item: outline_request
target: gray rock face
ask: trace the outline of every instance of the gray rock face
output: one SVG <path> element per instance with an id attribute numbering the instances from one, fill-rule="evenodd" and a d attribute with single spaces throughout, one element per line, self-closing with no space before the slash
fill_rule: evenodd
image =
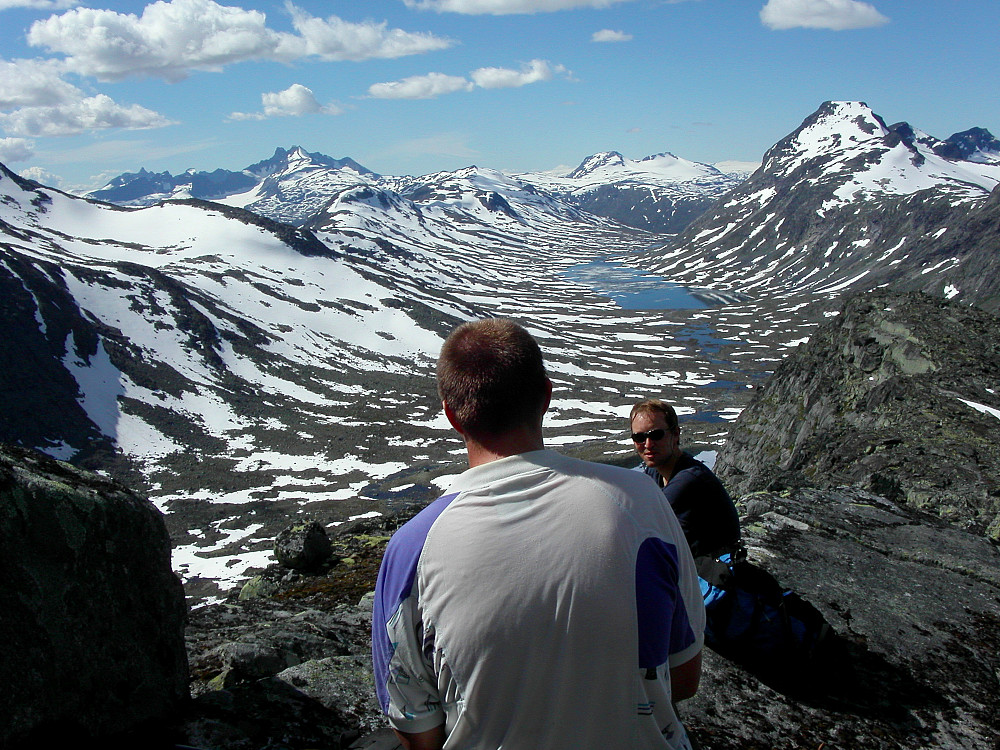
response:
<path id="1" fill-rule="evenodd" d="M 996 721 L 1000 710 L 1000 555 L 989 539 L 954 528 L 938 518 L 855 488 L 801 489 L 779 493 L 758 493 L 742 499 L 744 536 L 752 560 L 818 608 L 845 643 L 845 656 L 837 666 L 814 673 L 798 692 L 777 688 L 706 649 L 704 674 L 698 696 L 680 705 L 682 717 L 692 734 L 711 750 L 746 748 L 996 748 Z"/>
<path id="2" fill-rule="evenodd" d="M 188 668 L 184 640 L 186 608 L 182 586 L 170 567 L 170 542 L 161 515 L 149 502 L 103 478 L 20 448 L 0 446 L 0 613 L 0 705 L 0 745 L 40 747 L 52 742 L 120 736 L 172 713 L 188 698 Z"/>
<path id="3" fill-rule="evenodd" d="M 920 294 L 896 295 L 872 293 L 847 300 L 838 318 L 817 329 L 808 343 L 784 361 L 735 422 L 727 444 L 719 454 L 716 472 L 736 495 L 804 482 L 825 488 L 848 483 L 932 512 L 966 529 L 1000 539 L 1000 413 L 1000 319 L 984 312 Z"/>

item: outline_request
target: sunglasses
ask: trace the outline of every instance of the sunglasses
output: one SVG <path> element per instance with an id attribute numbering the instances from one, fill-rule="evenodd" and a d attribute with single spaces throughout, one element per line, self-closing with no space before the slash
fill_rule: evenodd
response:
<path id="1" fill-rule="evenodd" d="M 632 440 L 636 443 L 645 443 L 647 439 L 654 441 L 657 441 L 663 438 L 666 433 L 665 429 L 659 428 L 644 432 L 632 433 L 631 436 Z"/>

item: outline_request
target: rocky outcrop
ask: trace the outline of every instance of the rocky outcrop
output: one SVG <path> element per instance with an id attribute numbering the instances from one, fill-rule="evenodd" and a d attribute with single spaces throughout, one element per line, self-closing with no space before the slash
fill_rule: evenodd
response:
<path id="1" fill-rule="evenodd" d="M 957 529 L 936 517 L 856 488 L 799 489 L 746 495 L 740 502 L 744 534 L 752 560 L 819 609 L 845 646 L 839 663 L 809 674 L 803 683 L 792 687 L 773 684 L 707 650 L 702 684 L 697 697 L 680 705 L 685 724 L 706 750 L 733 750 L 749 748 L 996 748 L 996 718 L 1000 713 L 1000 555 L 995 545 L 981 536 Z"/>
<path id="2" fill-rule="evenodd" d="M 286 568 L 308 572 L 317 570 L 330 560 L 331 545 L 324 526 L 316 520 L 310 520 L 284 528 L 278 535 L 275 544 L 275 556 L 279 563 Z"/>
<path id="3" fill-rule="evenodd" d="M 192 610 L 186 636 L 191 662 L 193 701 L 180 719 L 166 732 L 181 744 L 223 750 L 247 750 L 316 747 L 340 750 L 385 724 L 375 698 L 370 652 L 372 592 L 385 543 L 396 528 L 415 511 L 400 516 L 356 521 L 332 539 L 332 558 L 320 573 L 306 574 L 275 564 L 250 581 L 238 598 Z"/>
<path id="4" fill-rule="evenodd" d="M 842 647 L 839 661 L 795 684 L 782 684 L 707 650 L 699 695 L 679 706 L 685 724 L 704 750 L 796 749 L 826 747 L 908 750 L 915 747 L 993 749 L 995 718 L 1000 712 L 1000 553 L 987 538 L 956 528 L 937 517 L 859 488 L 801 488 L 740 497 L 741 518 L 751 560 L 816 607 L 834 630 Z M 188 634 L 196 699 L 177 737 L 185 744 L 229 750 L 310 747 L 345 748 L 385 724 L 374 699 L 369 659 L 370 601 L 362 593 L 371 589 L 385 542 L 405 517 L 361 521 L 333 539 L 336 562 L 324 575 L 301 575 L 276 566 L 269 572 L 276 589 L 270 597 L 213 604 L 194 611 Z"/>
<path id="5" fill-rule="evenodd" d="M 186 608 L 182 586 L 170 568 L 170 542 L 161 515 L 149 502 L 110 481 L 24 449 L 0 445 L 0 569 L 4 581 L 0 594 L 0 691 L 0 747 L 75 746 L 96 739 L 126 736 L 171 715 L 188 699 L 188 667 L 184 641 Z"/>
<path id="6" fill-rule="evenodd" d="M 916 293 L 903 296 L 875 292 L 846 300 L 840 315 L 815 331 L 810 341 L 783 362 L 735 422 L 715 469 L 736 494 L 806 483 L 823 488 L 847 483 L 928 510 L 968 530 L 1000 539 L 1000 409 L 1000 319 L 978 310 Z"/>

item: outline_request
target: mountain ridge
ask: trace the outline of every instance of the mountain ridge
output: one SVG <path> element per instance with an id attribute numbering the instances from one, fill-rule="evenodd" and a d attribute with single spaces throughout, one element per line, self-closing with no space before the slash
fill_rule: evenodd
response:
<path id="1" fill-rule="evenodd" d="M 993 267 L 988 248 L 970 241 L 942 258 L 940 237 L 960 233 L 968 217 L 993 210 L 988 199 L 1000 180 L 1000 159 L 977 162 L 944 159 L 931 149 L 926 139 L 905 136 L 909 126 L 891 128 L 863 102 L 828 102 L 803 121 L 802 125 L 768 151 L 761 169 L 693 222 L 679 236 L 633 260 L 635 264 L 689 284 L 779 292 L 855 290 L 888 285 L 946 295 L 995 309 L 1000 302 L 991 283 L 984 284 L 980 274 L 984 267 Z"/>
<path id="2" fill-rule="evenodd" d="M 769 151 L 769 160 L 674 240 L 589 212 L 563 195 L 519 176 L 478 167 L 417 177 L 388 178 L 317 164 L 303 149 L 247 193 L 215 203 L 185 197 L 133 208 L 84 199 L 0 172 L 0 272 L 7 360 L 0 381 L 9 396 L 0 417 L 1 438 L 113 473 L 145 491 L 167 512 L 178 564 L 193 595 L 208 597 L 269 556 L 266 539 L 291 518 L 313 511 L 329 523 L 429 500 L 456 470 L 458 445 L 440 413 L 433 382 L 433 357 L 451 326 L 471 318 L 498 315 L 525 320 L 543 348 L 556 387 L 548 429 L 553 444 L 587 458 L 627 463 L 632 455 L 620 421 L 639 397 L 661 396 L 677 405 L 688 442 L 712 451 L 725 439 L 725 428 L 763 377 L 826 316 L 835 314 L 838 296 L 851 289 L 885 285 L 925 287 L 937 296 L 986 305 L 998 295 L 995 252 L 1000 198 L 964 174 L 992 175 L 988 148 L 972 162 L 948 163 L 917 130 L 907 145 L 902 128 L 887 128 L 865 105 L 853 104 L 814 115 L 813 126 L 838 112 L 848 115 L 824 130 L 798 130 Z M 698 292 L 701 310 L 615 302 L 610 292 L 668 280 Z M 579 267 L 612 274 L 605 285 L 580 275 Z M 892 251 L 904 236 L 905 252 Z"/>

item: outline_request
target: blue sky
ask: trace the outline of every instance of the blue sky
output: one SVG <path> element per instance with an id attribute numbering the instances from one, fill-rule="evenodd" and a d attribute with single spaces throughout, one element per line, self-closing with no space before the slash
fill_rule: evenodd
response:
<path id="1" fill-rule="evenodd" d="M 511 171 L 538 171 L 577 164 L 592 153 L 615 150 L 635 159 L 666 151 L 697 162 L 754 161 L 826 100 L 863 100 L 890 123 L 902 120 L 940 139 L 977 125 L 1000 135 L 1000 89 L 995 80 L 1000 48 L 999 0 L 465 0 L 250 1 L 172 0 L 86 4 L 64 0 L 0 0 L 0 160 L 15 171 L 67 189 L 97 186 L 113 175 L 143 167 L 156 171 L 239 169 L 271 155 L 275 147 L 297 145 L 338 158 L 348 156 L 383 175 L 418 175 L 476 165 Z"/>

